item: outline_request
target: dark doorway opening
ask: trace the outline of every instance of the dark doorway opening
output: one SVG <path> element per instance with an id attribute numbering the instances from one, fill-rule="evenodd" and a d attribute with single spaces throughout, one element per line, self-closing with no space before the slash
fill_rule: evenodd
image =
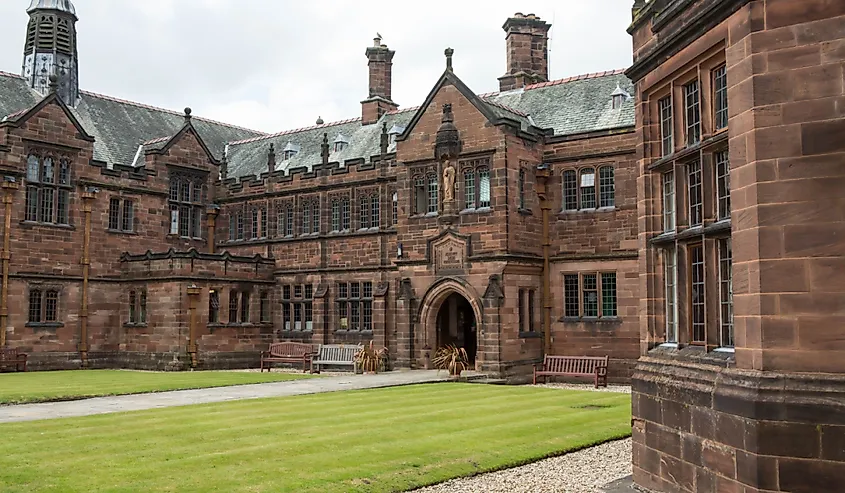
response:
<path id="1" fill-rule="evenodd" d="M 470 365 L 474 366 L 476 359 L 478 346 L 477 333 L 477 325 L 473 309 L 468 300 L 459 294 L 454 293 L 443 302 L 437 316 L 437 348 L 453 344 L 466 350 Z"/>

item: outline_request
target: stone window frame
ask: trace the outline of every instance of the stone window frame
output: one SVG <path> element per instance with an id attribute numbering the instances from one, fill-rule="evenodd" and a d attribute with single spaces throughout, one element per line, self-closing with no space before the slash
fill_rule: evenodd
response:
<path id="1" fill-rule="evenodd" d="M 128 312 L 127 321 L 123 326 L 132 327 L 146 327 L 148 322 L 147 300 L 148 302 L 147 291 L 146 287 L 130 287 L 127 296 L 127 302 Z"/>
<path id="2" fill-rule="evenodd" d="M 696 145 L 701 142 L 702 134 L 702 90 L 701 78 L 696 77 L 682 85 L 683 96 L 684 120 L 684 140 L 687 147 L 691 147 Z"/>
<path id="3" fill-rule="evenodd" d="M 412 210 L 411 217 L 435 217 L 439 215 L 440 207 L 440 180 L 438 174 L 438 169 L 436 165 L 428 164 L 411 169 Z"/>
<path id="4" fill-rule="evenodd" d="M 618 312 L 618 275 L 617 271 L 604 270 L 590 271 L 569 272 L 562 272 L 563 283 L 564 307 L 563 321 L 616 321 L 620 320 Z M 595 306 L 596 308 L 595 315 L 585 315 L 585 309 L 587 292 L 596 292 Z M 607 280 L 613 275 L 612 314 L 605 314 L 605 297 L 610 297 L 610 294 L 606 288 L 605 284 L 610 284 Z M 585 279 L 594 278 L 595 283 L 587 289 Z M 577 291 L 572 293 L 573 286 L 571 280 L 577 278 Z M 578 316 L 575 316 L 573 308 L 577 309 Z"/>
<path id="5" fill-rule="evenodd" d="M 395 188 L 390 190 L 391 202 L 392 209 L 391 212 L 391 227 L 396 228 L 398 224 L 398 192 Z"/>
<path id="6" fill-rule="evenodd" d="M 470 212 L 483 213 L 492 211 L 491 157 L 488 156 L 484 157 L 460 160 L 459 165 L 460 173 L 459 173 L 462 209 L 464 213 Z M 486 196 L 487 200 L 481 200 L 485 197 L 482 193 L 483 183 L 486 183 L 487 187 Z M 472 194 L 472 199 L 471 201 L 468 194 Z M 472 177 L 471 183 L 467 178 Z"/>
<path id="7" fill-rule="evenodd" d="M 243 204 L 229 207 L 229 241 L 233 242 L 236 241 L 245 241 L 245 221 Z"/>
<path id="8" fill-rule="evenodd" d="M 260 290 L 259 297 L 259 323 L 264 324 L 268 324 L 272 323 L 272 301 L 271 290 Z"/>
<path id="9" fill-rule="evenodd" d="M 611 163 L 597 163 L 574 167 L 571 167 L 561 170 L 562 213 L 595 212 L 611 211 L 616 209 L 615 165 Z M 586 202 L 583 195 L 585 189 L 592 189 L 592 202 Z M 609 185 L 601 180 L 606 169 L 611 169 Z M 584 186 L 586 174 L 592 174 L 592 186 Z M 605 197 L 610 197 L 611 201 L 610 205 L 602 205 Z M 576 208 L 570 206 L 574 203 Z M 571 177 L 575 177 L 572 183 Z M 591 207 L 584 207 L 591 204 Z M 601 194 L 604 190 L 605 195 Z"/>
<path id="10" fill-rule="evenodd" d="M 713 128 L 714 132 L 718 132 L 723 131 L 728 128 L 728 121 L 729 117 L 727 88 L 728 90 L 726 64 L 722 63 L 711 70 L 712 100 L 712 114 Z"/>
<path id="11" fill-rule="evenodd" d="M 208 197 L 208 173 L 178 169 L 170 169 L 168 173 L 169 186 L 168 201 L 170 224 L 168 236 L 172 236 L 194 240 L 201 240 L 205 237 L 203 227 Z M 183 222 L 184 217 L 188 218 Z"/>
<path id="12" fill-rule="evenodd" d="M 535 325 L 537 319 L 536 306 L 537 308 L 536 298 L 538 290 L 537 286 L 524 286 L 518 289 L 518 329 L 521 334 L 531 334 L 536 332 Z"/>
<path id="13" fill-rule="evenodd" d="M 727 128 L 717 128 L 716 115 L 716 87 L 714 73 L 725 65 L 725 50 L 715 50 L 668 76 L 664 83 L 649 90 L 645 96 L 647 110 L 656 126 L 652 134 L 658 137 L 646 142 L 644 153 L 653 162 L 646 166 L 646 178 L 654 180 L 652 184 L 661 188 L 661 200 L 663 179 L 666 173 L 673 173 L 675 196 L 675 229 L 667 232 L 661 223 L 660 231 L 654 231 L 648 241 L 648 248 L 658 251 L 663 260 L 656 263 L 652 273 L 661 277 L 664 298 L 655 307 L 665 321 L 667 313 L 666 292 L 666 252 L 674 250 L 677 260 L 677 342 L 670 342 L 665 330 L 655 333 L 654 337 L 665 339 L 663 345 L 681 347 L 693 345 L 716 351 L 734 351 L 731 347 L 725 346 L 722 335 L 720 262 L 719 257 L 719 241 L 731 238 L 731 223 L 729 214 L 719 211 L 719 199 L 729 199 L 729 162 Z M 705 266 L 705 342 L 691 343 L 689 264 L 688 247 L 702 244 Z M 691 146 L 687 145 L 684 86 L 693 80 L 699 80 L 700 140 Z M 703 224 L 690 227 L 689 210 L 687 164 L 696 161 L 701 162 Z M 660 135 L 660 101 L 671 96 L 674 135 L 682 137 L 676 140 L 672 155 L 664 155 Z M 719 185 L 720 176 L 715 156 L 722 150 L 728 158 L 722 177 L 728 178 L 720 196 Z M 656 213 L 663 215 L 666 211 L 662 200 L 654 202 Z"/>
<path id="14" fill-rule="evenodd" d="M 68 152 L 53 148 L 38 146 L 34 146 L 27 149 L 26 153 L 24 223 L 35 224 L 42 226 L 66 228 L 71 226 L 71 201 L 74 189 L 73 172 L 73 159 Z M 49 219 L 46 215 L 45 199 L 48 191 L 50 196 Z M 47 179 L 48 171 L 47 160 L 49 160 L 51 178 Z"/>
<path id="15" fill-rule="evenodd" d="M 658 116 L 660 123 L 660 141 L 661 157 L 669 156 L 674 153 L 675 146 L 674 115 L 674 105 L 671 93 L 658 99 Z"/>
<path id="16" fill-rule="evenodd" d="M 678 317 L 679 313 L 678 258 L 678 249 L 674 246 L 662 250 L 664 279 L 664 317 L 666 330 L 665 339 L 665 345 L 677 346 L 679 342 L 679 324 Z"/>
<path id="17" fill-rule="evenodd" d="M 312 283 L 287 283 L 280 286 L 281 294 L 281 299 L 280 304 L 282 308 L 281 315 L 281 327 L 284 332 L 313 332 L 313 310 L 315 287 Z M 299 321 L 300 326 L 297 326 L 297 317 Z"/>
<path id="18" fill-rule="evenodd" d="M 321 198 L 319 194 L 313 194 L 304 196 L 299 198 L 301 221 L 301 236 L 315 236 L 320 234 L 321 218 Z"/>
<path id="19" fill-rule="evenodd" d="M 686 276 L 687 304 L 689 308 L 687 312 L 688 339 L 689 345 L 700 346 L 706 345 L 707 339 L 707 288 L 707 266 L 704 242 L 695 242 L 687 245 L 687 253 L 686 271 L 690 274 Z M 692 252 L 700 251 L 700 261 Z M 701 286 L 697 291 L 696 285 Z M 700 308 L 700 313 L 696 308 Z M 699 299 L 696 294 L 700 295 Z"/>
<path id="20" fill-rule="evenodd" d="M 251 290 L 240 288 L 229 288 L 228 307 L 228 314 L 227 325 L 251 325 Z"/>
<path id="21" fill-rule="evenodd" d="M 367 333 L 373 331 L 373 312 L 374 290 L 375 283 L 371 281 L 342 281 L 336 283 L 335 303 L 337 323 L 335 327 L 335 332 Z"/>
<path id="22" fill-rule="evenodd" d="M 730 237 L 717 240 L 718 256 L 720 314 L 719 315 L 720 324 L 719 339 L 719 346 L 723 349 L 732 349 L 735 345 L 734 314 L 733 294 L 732 271 L 733 256 L 732 253 L 732 239 Z"/>
<path id="23" fill-rule="evenodd" d="M 209 289 L 208 323 L 211 325 L 218 325 L 221 323 L 220 316 L 220 294 L 223 289 L 219 288 L 213 287 Z"/>
<path id="24" fill-rule="evenodd" d="M 35 328 L 59 328 L 65 325 L 61 320 L 62 304 L 62 300 L 64 288 L 61 285 L 51 284 L 32 283 L 28 285 L 27 294 L 27 321 L 24 327 Z M 52 317 L 48 317 L 47 306 L 47 298 L 50 293 L 55 294 L 55 312 Z M 37 293 L 39 294 L 38 303 L 38 320 L 33 320 L 33 295 Z M 52 320 L 47 319 L 52 318 Z"/>
<path id="25" fill-rule="evenodd" d="M 296 235 L 296 198 L 292 197 L 278 200 L 274 203 L 276 231 L 275 238 L 286 239 L 294 238 Z"/>
<path id="26" fill-rule="evenodd" d="M 119 195 L 109 197 L 109 205 L 107 221 L 107 232 L 114 234 L 130 234 L 135 233 L 135 226 L 136 222 L 135 215 L 136 210 L 135 205 L 136 200 L 132 198 L 126 198 Z"/>
<path id="27" fill-rule="evenodd" d="M 380 209 L 381 205 L 381 193 L 379 188 L 365 188 L 356 190 L 357 215 L 358 231 L 378 231 L 381 227 L 381 213 Z"/>

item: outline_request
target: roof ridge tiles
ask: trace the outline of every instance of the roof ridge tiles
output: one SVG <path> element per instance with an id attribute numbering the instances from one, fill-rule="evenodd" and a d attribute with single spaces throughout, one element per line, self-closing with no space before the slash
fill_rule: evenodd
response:
<path id="1" fill-rule="evenodd" d="M 24 77 L 20 75 L 7 72 L 3 71 L 0 71 L 0 76 L 4 76 L 16 78 L 20 79 L 24 79 Z"/>
<path id="2" fill-rule="evenodd" d="M 298 133 L 309 130 L 312 130 L 320 128 L 326 128 L 363 120 L 361 116 L 356 118 L 343 120 L 305 127 L 283 131 L 273 134 L 267 134 L 237 141 L 229 142 L 229 145 L 239 145 L 278 137 Z"/>
<path id="3" fill-rule="evenodd" d="M 146 141 L 141 145 L 149 145 L 162 142 L 169 140 L 173 136 L 167 136 L 165 137 L 161 137 Z"/>
<path id="4" fill-rule="evenodd" d="M 419 110 L 420 106 L 412 106 L 414 107 L 409 107 L 401 109 L 392 110 L 387 113 L 389 114 L 399 114 L 407 112 L 415 111 Z"/>
<path id="5" fill-rule="evenodd" d="M 520 89 L 524 90 L 528 90 L 540 88 L 557 85 L 564 83 L 572 82 L 582 80 L 598 78 L 607 76 L 622 75 L 627 69 L 616 69 L 600 72 L 581 74 L 559 79 L 527 85 Z M 485 98 L 492 97 L 504 93 L 512 91 L 496 91 L 477 95 L 480 97 Z"/>
<path id="6" fill-rule="evenodd" d="M 89 96 L 138 107 L 162 112 L 183 117 L 185 113 L 137 102 L 103 94 L 84 90 L 80 90 L 80 93 Z M 244 127 L 223 122 L 207 118 L 194 116 L 193 119 L 231 128 L 255 133 L 263 135 L 267 135 L 266 132 L 262 132 L 257 130 Z"/>
<path id="7" fill-rule="evenodd" d="M 485 100 L 487 103 L 513 113 L 519 116 L 527 117 L 530 116 L 526 113 L 508 106 L 503 104 L 496 101 L 491 101 Z"/>

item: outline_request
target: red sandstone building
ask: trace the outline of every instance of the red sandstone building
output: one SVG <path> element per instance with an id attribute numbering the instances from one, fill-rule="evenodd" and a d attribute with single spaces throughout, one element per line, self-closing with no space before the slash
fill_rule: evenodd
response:
<path id="1" fill-rule="evenodd" d="M 634 374 L 634 478 L 639 485 L 661 492 L 845 492 L 845 242 L 843 189 L 845 178 L 845 2 L 838 0 L 637 0 L 630 30 L 634 43 L 634 64 L 626 73 L 636 83 L 638 179 L 640 331 L 642 354 Z"/>
<path id="2" fill-rule="evenodd" d="M 633 86 L 620 70 L 549 81 L 547 46 L 550 25 L 533 15 L 516 14 L 505 23 L 507 55 L 499 92 L 477 95 L 460 80 L 448 49 L 443 74 L 432 74 L 431 94 L 417 107 L 402 109 L 392 98 L 393 52 L 378 39 L 366 49 L 370 87 L 359 117 L 271 135 L 80 90 L 78 72 L 85 58 L 76 52 L 76 13 L 70 0 L 32 0 L 22 75 L 0 74 L 0 172 L 4 178 L 2 344 L 25 349 L 34 368 L 118 367 L 139 368 L 214 368 L 257 365 L 259 351 L 278 339 L 323 343 L 374 343 L 388 347 L 396 367 L 423 367 L 434 348 L 453 342 L 466 348 L 478 369 L 509 377 L 523 374 L 546 353 L 611 356 L 611 376 L 628 377 L 639 354 L 639 275 Z"/>

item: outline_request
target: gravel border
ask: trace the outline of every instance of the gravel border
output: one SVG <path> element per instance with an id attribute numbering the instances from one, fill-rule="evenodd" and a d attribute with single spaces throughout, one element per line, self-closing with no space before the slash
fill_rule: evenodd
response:
<path id="1" fill-rule="evenodd" d="M 482 474 L 472 477 L 455 479 L 436 485 L 414 490 L 415 493 L 600 493 L 606 485 L 632 474 L 632 439 L 627 439 L 610 442 L 590 448 L 518 467 L 495 472 Z"/>
<path id="2" fill-rule="evenodd" d="M 530 387 L 559 389 L 564 390 L 575 390 L 599 392 L 631 393 L 631 385 L 608 385 L 608 387 L 603 387 L 595 388 L 594 384 L 561 383 L 549 383 L 545 384 L 529 385 Z"/>

